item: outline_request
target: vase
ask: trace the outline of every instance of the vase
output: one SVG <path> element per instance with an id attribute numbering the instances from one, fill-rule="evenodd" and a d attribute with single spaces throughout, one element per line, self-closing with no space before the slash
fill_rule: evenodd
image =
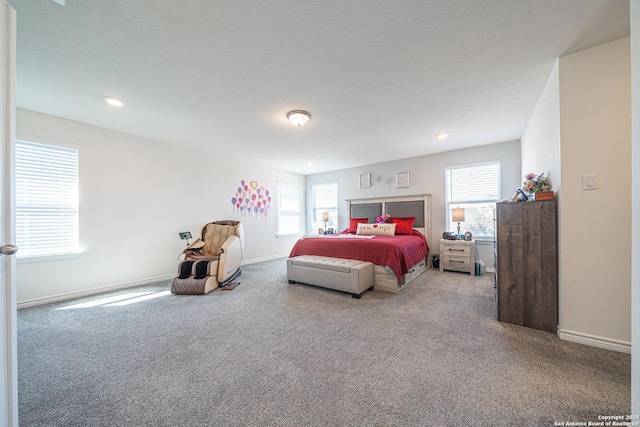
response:
<path id="1" fill-rule="evenodd" d="M 539 192 L 535 192 L 533 195 L 534 200 L 537 201 L 550 200 L 554 200 L 554 192 L 552 191 L 541 191 Z"/>

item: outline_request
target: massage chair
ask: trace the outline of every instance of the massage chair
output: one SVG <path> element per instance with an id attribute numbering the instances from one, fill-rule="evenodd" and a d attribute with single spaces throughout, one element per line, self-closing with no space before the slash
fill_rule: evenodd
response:
<path id="1" fill-rule="evenodd" d="M 171 292 L 175 294 L 205 294 L 219 287 L 226 285 L 240 275 L 240 265 L 243 258 L 244 246 L 244 230 L 241 221 L 224 220 L 208 223 L 203 227 L 200 238 L 188 246 L 179 257 L 178 276 L 172 281 Z"/>

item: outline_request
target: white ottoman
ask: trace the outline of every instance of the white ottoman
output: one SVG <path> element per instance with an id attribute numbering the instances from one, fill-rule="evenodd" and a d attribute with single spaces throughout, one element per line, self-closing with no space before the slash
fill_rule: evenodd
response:
<path id="1" fill-rule="evenodd" d="M 374 272 L 373 263 L 364 261 L 308 255 L 305 255 L 287 259 L 287 277 L 290 284 L 298 282 L 327 288 L 349 293 L 355 298 L 359 298 L 365 290 L 373 290 L 374 282 Z"/>

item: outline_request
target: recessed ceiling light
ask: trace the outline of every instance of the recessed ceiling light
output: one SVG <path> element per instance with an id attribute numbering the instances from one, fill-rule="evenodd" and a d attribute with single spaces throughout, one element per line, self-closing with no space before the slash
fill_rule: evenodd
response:
<path id="1" fill-rule="evenodd" d="M 113 97 L 106 96 L 108 97 L 104 97 L 105 102 L 114 107 L 122 107 L 124 104 L 120 99 Z"/>
<path id="2" fill-rule="evenodd" d="M 444 139 L 448 137 L 448 132 L 440 132 L 435 136 L 439 139 Z"/>
<path id="3" fill-rule="evenodd" d="M 307 162 L 308 167 L 309 166 L 313 166 L 315 163 L 315 162 L 311 160 Z"/>

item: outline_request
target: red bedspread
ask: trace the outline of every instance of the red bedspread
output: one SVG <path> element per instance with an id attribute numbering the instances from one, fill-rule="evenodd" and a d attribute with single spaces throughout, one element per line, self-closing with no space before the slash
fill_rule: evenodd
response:
<path id="1" fill-rule="evenodd" d="M 368 261 L 378 265 L 391 267 L 399 279 L 412 267 L 427 256 L 429 252 L 428 244 L 424 235 L 413 229 L 413 235 L 375 236 L 371 238 L 363 238 L 349 237 L 344 235 L 334 236 L 304 237 L 297 241 L 290 253 L 290 257 L 305 255 L 314 255 Z"/>

